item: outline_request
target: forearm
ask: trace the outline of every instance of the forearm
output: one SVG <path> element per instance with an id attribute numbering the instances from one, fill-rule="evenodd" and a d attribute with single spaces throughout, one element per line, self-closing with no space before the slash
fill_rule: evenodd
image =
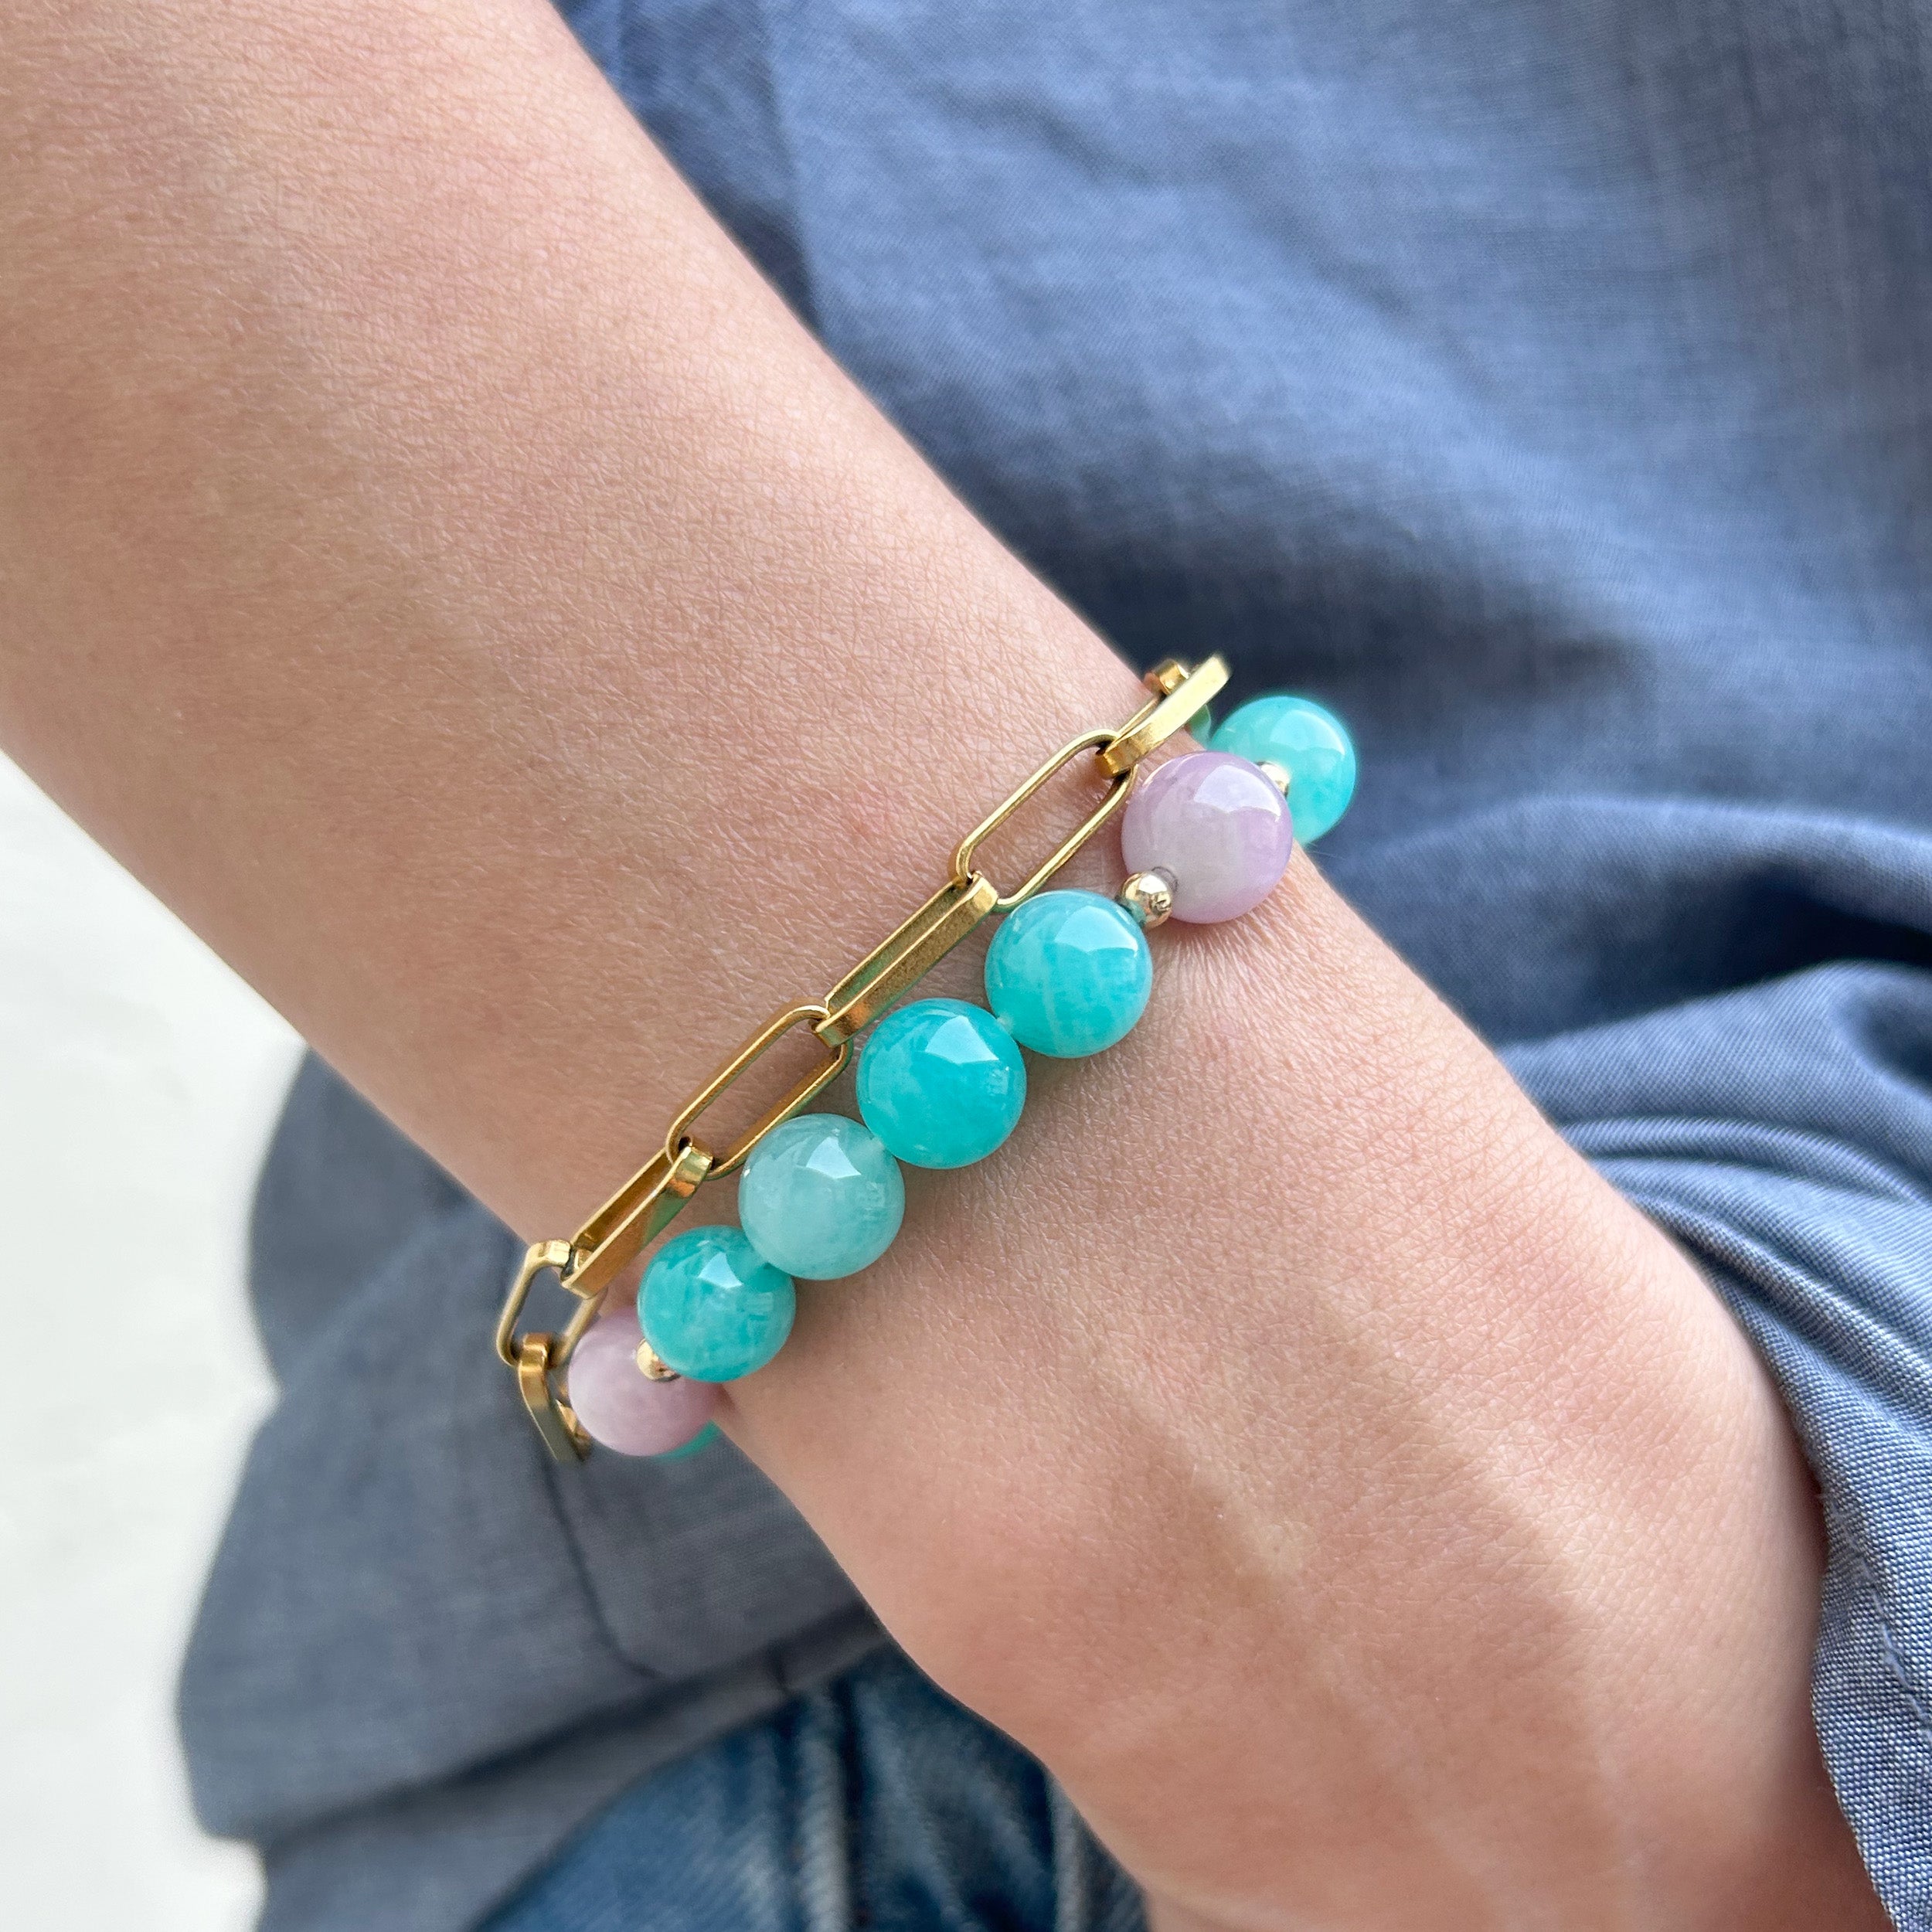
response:
<path id="1" fill-rule="evenodd" d="M 842 968 L 852 940 L 917 901 L 947 846 L 1043 742 L 1131 702 L 1131 678 L 958 506 L 815 348 L 652 151 L 546 8 L 237 9 L 182 5 L 113 12 L 88 41 L 60 24 L 9 50 L 6 387 L 8 638 L 0 700 L 17 753 L 92 831 L 180 910 L 349 1075 L 519 1226 L 556 1226 L 634 1156 L 641 1134 L 757 1015 Z"/>
<path id="2" fill-rule="evenodd" d="M 678 1100 L 760 1017 L 826 985 L 932 888 L 956 836 L 1060 738 L 1131 707 L 1134 685 L 1100 644 L 978 527 L 820 354 L 674 180 L 545 10 L 175 5 L 17 26 L 2 53 L 12 145 L 0 202 L 10 355 L 0 379 L 8 616 L 0 713 L 15 753 L 400 1122 L 525 1233 L 562 1233 L 641 1160 Z M 1575 1922 L 1656 1922 L 1759 1871 L 1806 1910 L 1856 1879 L 1820 1794 L 1803 1703 L 1816 1553 L 1801 1471 L 1750 1355 L 1681 1259 L 1566 1153 L 1494 1063 L 1298 860 L 1267 913 L 1236 929 L 1165 935 L 1154 1009 L 1130 1042 L 1096 1063 L 1040 1075 L 1020 1134 L 984 1166 L 920 1187 L 887 1261 L 804 1302 L 785 1355 L 735 1392 L 732 1421 L 920 1658 L 1047 1756 L 1141 1870 L 1182 1894 L 1270 1898 L 1364 1924 L 1453 1869 L 1442 1923 L 1560 1903 Z M 1796 1846 L 1828 1893 L 1801 1894 L 1779 1862 Z M 1230 1787 L 1216 1762 L 1230 1753 L 1267 1772 Z"/>

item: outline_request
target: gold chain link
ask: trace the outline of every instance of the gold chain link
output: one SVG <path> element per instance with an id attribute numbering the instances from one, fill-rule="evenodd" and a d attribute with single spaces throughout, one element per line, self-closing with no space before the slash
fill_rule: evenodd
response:
<path id="1" fill-rule="evenodd" d="M 691 1143 L 689 1131 L 706 1111 L 780 1039 L 803 1022 L 811 1022 L 815 1039 L 818 1026 L 831 1019 L 826 1004 L 815 1001 L 787 1009 L 766 1023 L 687 1101 L 668 1129 L 665 1151 Z M 738 1138 L 724 1154 L 713 1158 L 707 1178 L 716 1178 L 736 1171 L 766 1134 L 811 1102 L 848 1065 L 853 1048 L 849 1036 L 832 1046 L 828 1060 L 805 1077 Z"/>
<path id="2" fill-rule="evenodd" d="M 1143 680 L 1154 696 L 1122 727 L 1087 732 L 1063 745 L 958 843 L 947 884 L 818 1000 L 791 1006 L 759 1028 L 689 1098 L 672 1120 L 660 1150 L 566 1242 L 551 1240 L 532 1245 L 514 1277 L 495 1331 L 497 1354 L 515 1373 L 519 1392 L 544 1443 L 560 1461 L 582 1459 L 589 1440 L 556 1384 L 579 1339 L 600 1310 L 611 1282 L 660 1234 L 703 1182 L 737 1170 L 767 1134 L 808 1104 L 849 1063 L 855 1039 L 992 913 L 1009 911 L 1037 893 L 1128 800 L 1142 760 L 1186 725 L 1226 685 L 1229 668 L 1217 655 L 1192 668 L 1168 659 Z M 1011 893 L 1004 894 L 974 865 L 979 845 L 1020 811 L 1046 784 L 1084 753 L 1091 754 L 1107 787 L 1096 807 Z M 692 1132 L 708 1109 L 781 1039 L 802 1026 L 829 1054 L 718 1155 Z M 535 1279 L 549 1270 L 579 1301 L 562 1332 L 517 1332 Z"/>

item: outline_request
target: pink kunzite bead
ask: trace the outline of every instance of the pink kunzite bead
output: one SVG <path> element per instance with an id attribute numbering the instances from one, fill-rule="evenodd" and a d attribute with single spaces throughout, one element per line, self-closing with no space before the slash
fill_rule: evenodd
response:
<path id="1" fill-rule="evenodd" d="M 625 1456 L 653 1456 L 677 1450 L 695 1437 L 710 1420 L 719 1399 L 716 1385 L 683 1379 L 660 1383 L 646 1377 L 637 1366 L 636 1354 L 641 1337 L 634 1308 L 622 1303 L 594 1321 L 573 1352 L 566 1376 L 567 1400 L 594 1442 Z"/>
<path id="2" fill-rule="evenodd" d="M 1163 869 L 1176 881 L 1172 916 L 1183 921 L 1210 923 L 1244 914 L 1265 898 L 1281 878 L 1293 851 L 1293 827 L 1287 801 L 1264 773 L 1247 760 L 1224 753 L 1202 751 L 1175 757 L 1151 772 L 1140 784 L 1123 815 L 1123 854 L 1130 872 Z"/>

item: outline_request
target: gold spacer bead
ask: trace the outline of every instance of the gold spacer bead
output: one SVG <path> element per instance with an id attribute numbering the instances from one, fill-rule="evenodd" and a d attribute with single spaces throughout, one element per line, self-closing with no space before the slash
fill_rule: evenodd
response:
<path id="1" fill-rule="evenodd" d="M 1144 930 L 1151 930 L 1165 923 L 1172 913 L 1176 883 L 1172 875 L 1162 868 L 1131 874 L 1118 891 L 1117 901 Z"/>
<path id="2" fill-rule="evenodd" d="M 681 1379 L 678 1372 L 668 1366 L 646 1341 L 641 1343 L 636 1352 L 637 1366 L 646 1377 L 655 1381 L 666 1382 Z"/>
<path id="3" fill-rule="evenodd" d="M 1279 764 L 1270 760 L 1257 760 L 1257 767 L 1285 797 L 1289 791 L 1291 774 Z"/>

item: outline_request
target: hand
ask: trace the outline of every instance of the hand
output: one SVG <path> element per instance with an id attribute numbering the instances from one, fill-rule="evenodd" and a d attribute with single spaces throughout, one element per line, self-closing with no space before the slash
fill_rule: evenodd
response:
<path id="1" fill-rule="evenodd" d="M 1160 1906 L 1165 1932 L 1195 1928 L 1753 1927 L 1884 1925 L 1819 1763 L 1806 1693 L 1821 1549 L 1808 1483 L 1774 1395 L 1741 1336 L 1687 1261 L 1566 1149 L 1488 1054 L 1347 911 L 1301 854 L 1273 901 L 1246 921 L 1157 934 L 1155 997 L 1128 1041 L 1090 1062 L 1033 1064 L 1029 1110 L 1012 1141 L 978 1168 L 914 1179 L 907 1228 L 887 1259 L 859 1277 L 806 1291 L 794 1338 L 771 1367 L 737 1386 L 730 1428 L 794 1495 L 899 1638 L 940 1682 L 1039 1753 Z"/>

